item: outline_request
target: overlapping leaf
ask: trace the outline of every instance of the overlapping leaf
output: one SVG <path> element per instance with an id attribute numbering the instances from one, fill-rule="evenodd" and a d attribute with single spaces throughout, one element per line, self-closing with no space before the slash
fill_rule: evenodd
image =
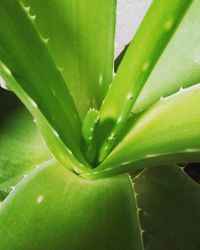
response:
<path id="1" fill-rule="evenodd" d="M 72 96 L 77 106 L 80 116 L 83 117 L 87 110 L 91 107 L 99 108 L 102 100 L 106 93 L 109 85 L 112 79 L 113 67 L 113 52 L 114 42 L 115 20 L 115 10 L 116 0 L 92 0 L 77 0 L 73 1 L 59 0 L 22 0 L 23 4 L 30 8 L 31 14 L 36 16 L 35 25 L 44 37 L 49 39 L 47 46 L 56 63 L 62 71 L 61 73 L 65 80 Z"/>
<path id="2" fill-rule="evenodd" d="M 1 73 L 6 80 L 8 86 L 21 98 L 23 102 L 32 107 L 31 110 L 35 110 L 35 112 L 41 112 L 47 120 L 49 125 L 55 131 L 54 136 L 59 138 L 72 152 L 80 161 L 84 162 L 84 159 L 80 150 L 81 130 L 80 121 L 73 100 L 61 75 L 59 70 L 51 58 L 45 45 L 46 43 L 40 35 L 35 29 L 33 23 L 34 17 L 30 15 L 29 10 L 21 6 L 18 1 L 7 1 L 3 0 L 0 4 L 0 15 L 1 19 L 0 26 L 0 45 Z"/>
<path id="3" fill-rule="evenodd" d="M 151 104 L 156 101 L 162 96 L 166 96 L 176 92 L 180 87 L 187 87 L 196 84 L 200 82 L 200 49 L 199 45 L 200 41 L 200 35 L 199 31 L 200 19 L 199 11 L 200 7 L 200 0 L 194 0 L 192 4 L 188 10 L 176 32 L 165 50 L 151 74 L 134 107 L 133 108 L 133 112 L 136 113 L 141 110 L 147 107 Z"/>
<path id="4" fill-rule="evenodd" d="M 153 2 L 139 29 L 129 47 L 114 79 L 110 90 L 107 95 L 100 110 L 100 118 L 101 122 L 99 130 L 99 142 L 100 152 L 97 160 L 100 162 L 105 159 L 106 156 L 112 148 L 129 116 L 131 109 L 151 72 L 179 22 L 192 1 L 182 1 L 178 0 L 171 2 L 165 1 L 165 2 L 157 0 Z"/>
<path id="5" fill-rule="evenodd" d="M 147 110 L 130 120 L 123 137 L 119 143 L 107 158 L 100 166 L 96 168 L 96 173 L 98 176 L 98 171 L 106 170 L 112 173 L 117 172 L 123 172 L 129 170 L 137 170 L 146 167 L 158 165 L 173 162 L 183 162 L 196 161 L 200 160 L 200 108 L 200 83 L 187 89 L 183 89 L 176 94 L 162 99 Z"/>
<path id="6" fill-rule="evenodd" d="M 11 186 L 15 186 L 18 181 L 22 179 L 24 174 L 25 174 L 33 168 L 47 160 L 51 159 L 54 156 L 50 153 L 33 121 L 33 119 L 27 110 L 9 93 L 5 93 L 0 90 L 0 107 L 1 105 L 0 114 L 1 117 L 0 132 L 0 192 L 9 192 L 11 187 Z"/>
<path id="7" fill-rule="evenodd" d="M 24 249 L 29 250 L 46 249 L 50 250 L 61 249 L 67 249 L 108 250 L 112 249 L 119 250 L 124 249 L 143 250 L 140 235 L 140 230 L 138 222 L 137 208 L 134 197 L 132 185 L 128 176 L 124 175 L 93 181 L 84 180 L 71 173 L 58 164 L 51 160 L 39 168 L 34 170 L 28 177 L 18 184 L 16 188 L 0 205 L 0 228 L 1 250 L 16 249 Z"/>

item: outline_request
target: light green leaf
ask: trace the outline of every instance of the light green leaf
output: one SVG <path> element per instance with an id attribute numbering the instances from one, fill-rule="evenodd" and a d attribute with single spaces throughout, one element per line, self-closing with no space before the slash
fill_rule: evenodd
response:
<path id="1" fill-rule="evenodd" d="M 66 146 L 62 141 L 60 136 L 55 129 L 54 129 L 41 112 L 37 107 L 38 106 L 33 105 L 33 101 L 30 98 L 15 80 L 9 73 L 7 73 L 5 66 L 1 63 L 0 66 L 2 65 L 2 67 L 0 67 L 0 75 L 2 75 L 6 83 L 9 83 L 10 89 L 11 87 L 13 91 L 18 94 L 19 98 L 23 101 L 26 106 L 33 115 L 35 118 L 35 122 L 39 128 L 44 137 L 49 148 L 52 152 L 58 161 L 62 163 L 63 165 L 64 166 L 70 168 L 70 169 L 78 174 L 80 172 L 88 172 L 86 168 L 89 168 L 88 164 L 86 163 L 84 159 L 81 159 L 85 162 L 84 166 L 80 162 L 79 160 L 75 158 L 73 152 L 68 148 Z M 76 153 L 78 150 L 78 146 L 80 145 L 76 145 L 77 148 Z"/>
<path id="2" fill-rule="evenodd" d="M 101 170 L 110 169 L 110 172 L 124 172 L 130 170 L 135 171 L 147 167 L 174 162 L 187 162 L 200 160 L 200 84 L 184 89 L 173 95 L 162 99 L 144 112 L 131 119 L 126 129 L 126 133 L 119 143 L 107 158 L 100 166 L 96 168 L 97 173 Z"/>
<path id="3" fill-rule="evenodd" d="M 21 0 L 25 5 L 30 7 L 31 14 L 36 16 L 35 24 L 37 28 L 44 37 L 49 39 L 47 46 L 57 65 L 62 69 L 61 73 L 64 78 L 77 106 L 81 119 L 91 106 L 99 109 L 101 102 L 105 95 L 112 79 L 113 67 L 114 34 L 115 28 L 115 10 L 116 0 L 92 0 L 77 0 L 73 1 L 59 0 Z"/>
<path id="4" fill-rule="evenodd" d="M 40 110 L 52 127 L 59 135 L 64 144 L 69 147 L 76 156 L 81 159 L 82 156 L 79 148 L 76 146 L 80 144 L 81 134 L 81 130 L 80 121 L 73 100 L 61 75 L 59 70 L 54 63 L 48 52 L 46 46 L 46 42 L 35 29 L 33 24 L 34 20 L 33 16 L 31 16 L 27 9 L 23 8 L 18 1 L 2 0 L 0 3 L 0 38 L 1 44 L 0 48 L 1 72 L 7 79 L 7 84 L 13 91 L 13 86 L 16 82 L 8 80 L 12 77 L 16 80 L 21 88 L 26 94 L 30 101 L 29 101 L 33 108 Z M 19 96 L 21 92 L 14 92 Z"/>
<path id="5" fill-rule="evenodd" d="M 22 179 L 24 174 L 45 161 L 52 158 L 52 154 L 50 153 L 43 140 L 38 130 L 33 121 L 33 119 L 27 110 L 9 93 L 1 93 L 4 92 L 0 90 L 0 107 L 1 105 L 0 114 L 1 118 L 0 133 L 0 191 L 10 192 L 10 187 L 16 185 L 17 182 Z"/>
<path id="6" fill-rule="evenodd" d="M 0 204 L 0 228 L 1 250 L 25 249 L 28 250 L 53 250 L 57 249 L 76 250 L 80 249 L 95 250 L 109 250 L 113 249 L 118 250 L 126 249 L 137 250 L 143 250 L 142 246 L 137 214 L 137 208 L 135 201 L 132 184 L 128 176 L 124 175 L 93 181 L 84 180 L 68 171 L 55 162 L 50 161 L 45 164 L 28 175 L 28 177 L 18 184 L 14 191 Z"/>
<path id="7" fill-rule="evenodd" d="M 100 111 L 100 118 L 101 122 L 99 130 L 99 141 L 100 146 L 99 161 L 100 162 L 105 159 L 106 156 L 110 151 L 118 138 L 119 134 L 122 130 L 129 116 L 130 112 L 142 89 L 151 72 L 171 37 L 175 29 L 192 1 L 186 1 L 176 0 L 172 2 L 166 1 L 158 0 L 153 2 L 139 29 L 130 45 L 129 46 L 115 77 L 108 93 L 104 101 Z M 113 140 L 107 140 L 109 136 L 113 137 Z"/>
<path id="8" fill-rule="evenodd" d="M 199 13 L 200 5 L 200 0 L 194 0 L 188 11 L 170 42 L 165 50 L 151 74 L 134 107 L 133 108 L 133 112 L 137 112 L 144 109 L 151 104 L 156 101 L 162 96 L 166 96 L 171 94 L 177 91 L 181 87 L 187 87 L 196 84 L 200 82 L 200 31 L 199 33 L 200 17 Z"/>
<path id="9" fill-rule="evenodd" d="M 143 236 L 145 249 L 152 250 L 179 250 L 198 250 L 200 247 L 200 241 L 199 236 L 200 226 L 198 222 L 200 217 L 200 186 L 198 185 L 179 168 L 174 166 L 162 166 L 145 170 L 139 177 L 133 180 L 135 184 L 134 186 L 137 193 L 137 202 L 140 209 L 140 217 L 141 225 L 144 230 Z"/>

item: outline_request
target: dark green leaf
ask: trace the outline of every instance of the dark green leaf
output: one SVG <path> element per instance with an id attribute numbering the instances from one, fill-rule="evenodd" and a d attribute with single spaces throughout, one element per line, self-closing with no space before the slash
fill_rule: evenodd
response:
<path id="1" fill-rule="evenodd" d="M 18 181 L 22 179 L 24 174 L 45 161 L 52 158 L 52 154 L 50 153 L 41 136 L 36 126 L 33 121 L 33 119 L 29 113 L 19 102 L 11 93 L 5 93 L 0 89 L 0 103 L 1 107 L 0 112 L 1 119 L 0 132 L 0 191 L 3 194 L 10 191 L 11 186 L 15 186 Z"/>
<path id="2" fill-rule="evenodd" d="M 142 227 L 144 230 L 143 236 L 144 240 L 145 249 L 152 250 L 196 250 L 200 250 L 200 240 L 199 236 L 200 226 L 198 222 L 200 217 L 200 187 L 191 178 L 186 175 L 182 169 L 174 166 L 158 167 L 146 170 L 136 178 L 133 180 L 135 184 L 134 186 L 137 193 L 138 193 L 137 198 L 138 205 L 141 210 L 140 213 L 140 219 Z"/>

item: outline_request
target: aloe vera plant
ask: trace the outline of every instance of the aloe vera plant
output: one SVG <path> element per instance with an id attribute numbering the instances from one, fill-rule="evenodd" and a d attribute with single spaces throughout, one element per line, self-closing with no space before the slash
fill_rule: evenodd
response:
<path id="1" fill-rule="evenodd" d="M 199 48 L 200 0 L 153 1 L 136 34 L 130 43 L 122 59 L 116 61 L 117 72 L 113 74 L 114 62 L 114 44 L 116 13 L 116 0 L 82 0 L 78 1 L 54 0 L 0 0 L 0 82 L 2 87 L 10 91 L 1 90 L 0 95 L 1 112 L 0 159 L 0 250 L 65 250 L 116 249 L 123 250 L 162 249 L 179 250 L 200 250 L 199 228 L 198 221 L 200 214 L 200 187 L 177 164 L 184 166 L 188 163 L 200 161 L 200 52 Z M 22 101 L 18 101 L 11 91 Z"/>

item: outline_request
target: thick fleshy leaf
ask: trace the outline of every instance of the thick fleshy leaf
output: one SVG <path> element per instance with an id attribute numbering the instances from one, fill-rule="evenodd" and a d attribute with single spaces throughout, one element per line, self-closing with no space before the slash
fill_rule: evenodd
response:
<path id="1" fill-rule="evenodd" d="M 200 240 L 199 236 L 200 226 L 198 222 L 200 217 L 200 186 L 194 182 L 191 178 L 186 175 L 183 170 L 175 166 L 161 166 L 155 168 L 147 169 L 136 178 L 133 180 L 135 184 L 134 186 L 137 193 L 137 202 L 140 209 L 140 217 L 141 225 L 144 231 L 143 236 L 145 249 L 152 250 L 179 250 L 196 250 L 200 249 Z"/>
<path id="2" fill-rule="evenodd" d="M 199 11 L 200 7 L 200 0 L 194 0 L 188 11 L 170 42 L 165 50 L 151 74 L 140 95 L 133 109 L 135 113 L 145 108 L 151 104 L 156 101 L 162 96 L 166 96 L 176 92 L 180 87 L 187 87 L 196 84 L 200 82 L 200 49 L 199 45 L 200 41 L 200 31 L 199 33 L 200 19 Z"/>
<path id="3" fill-rule="evenodd" d="M 50 153 L 41 136 L 36 126 L 33 121 L 33 119 L 29 113 L 11 93 L 4 91 L 0 90 L 0 107 L 1 105 L 0 114 L 1 118 L 0 131 L 0 191 L 10 192 L 10 187 L 15 185 L 18 181 L 22 179 L 23 175 L 25 174 L 33 168 L 47 160 L 52 158 L 52 154 Z"/>
<path id="4" fill-rule="evenodd" d="M 35 25 L 43 36 L 49 39 L 47 46 L 57 65 L 62 69 L 61 73 L 64 78 L 77 106 L 80 116 L 83 117 L 87 110 L 91 107 L 99 109 L 101 102 L 107 91 L 109 85 L 112 79 L 113 69 L 114 32 L 115 28 L 115 10 L 116 0 L 92 0 L 71 1 L 61 0 L 22 0 L 25 6 L 30 6 L 30 11 L 32 15 L 36 15 Z"/>
<path id="5" fill-rule="evenodd" d="M 1 250 L 21 249 L 32 250 L 47 250 L 64 249 L 76 250 L 80 249 L 95 250 L 108 250 L 112 249 L 119 250 L 126 249 L 139 250 L 143 249 L 140 236 L 137 211 L 132 184 L 128 176 L 124 175 L 93 181 L 85 180 L 73 174 L 55 162 L 51 161 L 33 171 L 28 177 L 18 184 L 16 188 L 0 205 L 0 228 Z"/>
<path id="6" fill-rule="evenodd" d="M 100 115 L 99 140 L 100 153 L 97 161 L 102 162 L 105 158 L 112 148 L 119 136 L 129 116 L 130 112 L 151 72 L 176 28 L 192 1 L 186 1 L 176 0 L 172 2 L 166 1 L 158 0 L 153 2 L 132 42 L 129 46 L 121 64 L 113 81 L 110 89 L 104 101 L 100 111 Z"/>
<path id="7" fill-rule="evenodd" d="M 24 103 L 29 110 L 33 115 L 35 119 L 34 120 L 44 137 L 49 148 L 52 152 L 58 161 L 62 163 L 63 165 L 64 166 L 70 168 L 70 169 L 78 174 L 80 172 L 87 172 L 86 168 L 90 168 L 89 167 L 86 162 L 83 167 L 83 165 L 74 157 L 74 155 L 70 149 L 66 147 L 66 146 L 62 141 L 58 133 L 52 127 L 48 122 L 47 120 L 41 112 L 36 106 L 32 104 L 32 101 L 22 88 L 20 86 L 11 75 L 6 72 L 4 65 L 2 65 L 2 69 L 0 66 L 0 75 L 4 78 L 1 78 L 5 80 L 5 84 L 9 82 L 9 85 L 15 93 L 17 93 L 20 98 Z M 77 150 L 79 146 L 77 143 Z"/>
<path id="8" fill-rule="evenodd" d="M 123 172 L 129 170 L 138 170 L 147 167 L 174 162 L 187 162 L 200 160 L 200 84 L 184 89 L 173 95 L 162 99 L 146 111 L 131 119 L 126 129 L 126 133 L 119 143 L 107 158 L 100 166 L 96 168 L 97 173 L 102 170 L 109 169 L 114 172 L 116 171 Z"/>
<path id="9" fill-rule="evenodd" d="M 46 40 L 42 39 L 41 35 L 35 29 L 33 24 L 34 20 L 34 17 L 30 15 L 27 8 L 23 8 L 18 1 L 2 0 L 0 3 L 0 50 L 1 70 L 4 75 L 7 74 L 6 84 L 13 90 L 14 80 L 10 83 L 9 79 L 12 77 L 17 81 L 19 85 L 26 93 L 30 103 L 34 109 L 39 109 L 53 128 L 59 135 L 65 145 L 69 147 L 75 155 L 80 159 L 82 155 L 78 146 L 80 144 L 81 136 L 81 130 L 80 121 L 72 98 L 58 68 L 54 63 L 46 47 Z M 19 96 L 21 97 L 19 92 L 14 92 Z M 22 102 L 26 102 L 23 98 Z"/>

